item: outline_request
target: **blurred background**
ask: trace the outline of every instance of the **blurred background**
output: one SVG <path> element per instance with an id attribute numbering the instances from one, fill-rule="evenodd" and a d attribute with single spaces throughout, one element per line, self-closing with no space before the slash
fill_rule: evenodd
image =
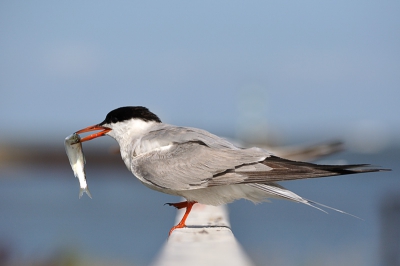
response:
<path id="1" fill-rule="evenodd" d="M 93 199 L 85 196 L 78 201 L 79 185 L 73 174 L 64 151 L 63 142 L 66 136 L 84 127 L 101 122 L 110 110 L 127 105 L 145 105 L 166 123 L 203 128 L 213 133 L 237 140 L 246 145 L 266 145 L 273 147 L 314 144 L 332 140 L 343 140 L 347 151 L 317 161 L 321 163 L 367 163 L 393 169 L 391 172 L 290 182 L 282 184 L 300 195 L 359 216 L 361 220 L 337 213 L 324 214 L 309 207 L 283 201 L 257 205 L 242 200 L 229 205 L 232 228 L 239 241 L 257 265 L 374 265 L 400 262 L 399 255 L 400 233 L 395 221 L 400 221 L 400 180 L 397 174 L 400 155 L 400 16 L 400 3 L 396 1 L 339 1 L 331 2 L 309 1 L 189 1 L 17 1 L 0 1 L 0 214 L 0 265 L 147 265 L 152 261 L 166 240 L 168 231 L 174 222 L 175 210 L 162 204 L 180 199 L 152 191 L 143 186 L 127 171 L 118 154 L 117 143 L 108 137 L 85 143 L 86 172 Z"/>

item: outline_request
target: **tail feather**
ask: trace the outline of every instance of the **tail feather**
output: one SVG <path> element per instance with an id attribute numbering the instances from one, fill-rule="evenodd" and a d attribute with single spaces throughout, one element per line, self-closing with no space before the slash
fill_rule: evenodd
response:
<path id="1" fill-rule="evenodd" d="M 266 197 L 270 197 L 284 199 L 293 201 L 298 203 L 302 203 L 309 206 L 328 214 L 328 212 L 321 208 L 320 207 L 326 208 L 344 214 L 351 216 L 358 219 L 362 219 L 352 214 L 346 212 L 326 205 L 313 201 L 303 198 L 300 196 L 292 192 L 277 184 L 272 183 L 270 184 L 253 184 L 255 183 L 246 185 L 262 190 L 267 193 Z"/>
<path id="2" fill-rule="evenodd" d="M 308 201 L 309 205 L 320 210 L 322 209 L 318 208 L 315 206 L 313 205 L 318 205 L 325 208 L 333 210 L 337 212 L 351 216 L 358 219 L 363 220 L 363 219 L 359 217 L 349 213 L 343 211 L 326 205 L 313 201 L 305 199 Z M 322 210 L 323 211 L 326 213 L 327 213 L 326 211 Z"/>
<path id="3" fill-rule="evenodd" d="M 330 209 L 360 219 L 362 219 L 354 215 L 332 207 L 313 201 L 303 198 L 274 182 L 300 179 L 352 174 L 361 173 L 387 171 L 391 171 L 390 169 L 370 168 L 371 166 L 367 164 L 334 165 L 321 165 L 305 162 L 293 161 L 274 156 L 269 156 L 264 161 L 260 162 L 269 167 L 269 171 L 242 171 L 239 173 L 247 176 L 242 182 L 249 186 L 259 189 L 265 192 L 265 198 L 271 197 L 290 200 L 296 202 L 305 204 L 327 213 L 323 208 Z"/>

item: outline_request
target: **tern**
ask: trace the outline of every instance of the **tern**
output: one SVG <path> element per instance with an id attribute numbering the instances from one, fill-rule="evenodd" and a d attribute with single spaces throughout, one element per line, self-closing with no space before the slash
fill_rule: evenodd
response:
<path id="1" fill-rule="evenodd" d="M 320 165 L 306 162 L 294 161 L 275 156 L 266 150 L 257 147 L 249 148 L 241 148 L 222 138 L 201 129 L 187 127 L 183 127 L 162 123 L 159 117 L 144 107 L 138 106 L 129 106 L 115 109 L 108 113 L 104 121 L 98 124 L 90 126 L 76 132 L 78 134 L 95 131 L 100 131 L 84 137 L 79 141 L 84 142 L 106 135 L 112 137 L 119 143 L 121 156 L 127 168 L 146 186 L 154 190 L 164 193 L 183 197 L 187 201 L 176 203 L 166 203 L 179 209 L 186 208 L 185 213 L 180 222 L 169 231 L 170 235 L 175 229 L 186 227 L 185 222 L 194 204 L 199 203 L 209 205 L 223 205 L 242 198 L 255 202 L 264 201 L 268 198 L 284 199 L 308 205 L 319 209 L 316 205 L 333 209 L 340 212 L 344 212 L 315 202 L 304 198 L 286 189 L 276 182 L 282 181 L 382 171 L 387 169 L 368 168 L 369 164 L 329 165 Z"/>

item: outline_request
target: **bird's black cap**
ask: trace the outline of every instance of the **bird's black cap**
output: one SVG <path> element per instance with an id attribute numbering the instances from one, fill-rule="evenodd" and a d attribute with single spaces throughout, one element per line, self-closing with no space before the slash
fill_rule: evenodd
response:
<path id="1" fill-rule="evenodd" d="M 124 121 L 129 120 L 133 118 L 141 119 L 145 121 L 152 121 L 161 123 L 161 121 L 158 116 L 151 112 L 145 107 L 137 106 L 129 106 L 125 107 L 121 107 L 111 111 L 108 113 L 104 121 L 99 124 L 100 125 L 115 123 Z"/>

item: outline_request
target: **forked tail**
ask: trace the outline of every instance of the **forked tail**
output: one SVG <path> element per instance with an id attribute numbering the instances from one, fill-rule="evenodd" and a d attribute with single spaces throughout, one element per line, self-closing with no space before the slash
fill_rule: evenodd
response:
<path id="1" fill-rule="evenodd" d="M 79 198 L 81 198 L 84 192 L 92 199 L 91 193 L 90 192 L 88 188 L 88 187 L 84 188 L 80 188 L 79 194 Z"/>

